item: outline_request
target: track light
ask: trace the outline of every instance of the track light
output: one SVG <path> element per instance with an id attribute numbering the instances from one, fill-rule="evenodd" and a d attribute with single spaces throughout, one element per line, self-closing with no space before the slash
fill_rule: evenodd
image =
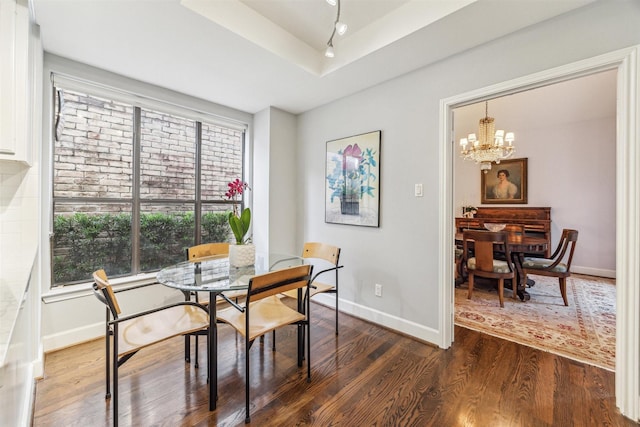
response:
<path id="1" fill-rule="evenodd" d="M 333 58 L 335 55 L 333 47 L 331 41 L 327 44 L 327 47 L 325 51 L 325 56 L 329 58 Z"/>
<path id="2" fill-rule="evenodd" d="M 340 4 L 340 0 L 326 0 L 331 6 L 337 5 L 337 12 L 333 30 L 329 39 L 327 43 L 327 48 L 325 51 L 325 56 L 329 58 L 333 58 L 335 54 L 333 47 L 333 39 L 336 33 L 341 36 L 345 34 L 348 27 L 345 23 L 340 21 L 340 10 L 341 12 Z"/>

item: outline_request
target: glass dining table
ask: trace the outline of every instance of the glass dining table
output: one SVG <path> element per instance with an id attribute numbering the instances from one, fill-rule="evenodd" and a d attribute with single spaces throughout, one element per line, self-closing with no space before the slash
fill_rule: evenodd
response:
<path id="1" fill-rule="evenodd" d="M 275 270 L 303 264 L 304 260 L 299 256 L 285 254 L 271 253 L 267 254 L 257 253 L 255 265 L 240 267 L 230 266 L 228 256 L 216 256 L 204 259 L 197 262 L 185 261 L 164 268 L 156 274 L 158 282 L 166 286 L 186 292 L 209 292 L 209 316 L 210 322 L 208 334 L 209 349 L 208 353 L 209 409 L 215 411 L 217 399 L 217 333 L 216 310 L 216 298 L 226 292 L 247 290 L 252 277 Z"/>

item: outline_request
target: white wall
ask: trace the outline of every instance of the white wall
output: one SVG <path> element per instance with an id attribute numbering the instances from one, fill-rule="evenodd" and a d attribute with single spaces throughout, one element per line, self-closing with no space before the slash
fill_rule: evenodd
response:
<path id="1" fill-rule="evenodd" d="M 474 49 L 301 115 L 299 120 L 300 160 L 300 192 L 305 196 L 299 219 L 304 229 L 304 240 L 319 239 L 340 246 L 345 267 L 341 272 L 341 297 L 346 310 L 434 342 L 441 331 L 439 323 L 438 264 L 438 197 L 439 103 L 441 99 L 636 44 L 640 42 L 640 2 L 598 2 L 570 14 L 561 16 Z M 381 228 L 375 229 L 324 223 L 324 158 L 326 141 L 378 129 L 382 129 L 381 170 Z M 413 193 L 414 183 L 424 183 L 424 198 L 414 198 Z M 383 297 L 374 297 L 374 283 L 383 284 Z M 539 203 L 552 202 L 539 198 Z"/>
<path id="2" fill-rule="evenodd" d="M 579 240 L 573 262 L 572 271 L 615 278 L 615 240 L 616 234 L 615 209 L 616 153 L 616 70 L 606 72 L 489 101 L 489 115 L 495 118 L 496 127 L 515 132 L 516 137 L 514 158 L 528 158 L 528 203 L 517 205 L 483 205 L 492 207 L 509 206 L 551 206 L 552 245 L 554 249 L 565 227 L 579 230 Z M 479 168 L 473 161 L 464 160 L 456 153 L 454 163 L 454 211 L 459 216 L 463 205 L 481 206 L 481 182 Z M 468 133 L 477 131 L 478 121 L 485 113 L 485 102 L 454 110 L 454 134 L 457 140 Z M 488 173 L 495 176 L 500 167 L 495 165 Z M 585 104 L 587 101 L 596 104 L 597 109 Z"/>
<path id="3" fill-rule="evenodd" d="M 253 196 L 254 210 L 253 221 L 253 235 L 258 251 L 275 253 L 298 254 L 302 252 L 302 246 L 299 242 L 296 221 L 298 199 L 295 164 L 297 151 L 296 136 L 297 119 L 294 115 L 272 107 L 259 112 L 254 117 L 253 159 L 254 187 Z"/>

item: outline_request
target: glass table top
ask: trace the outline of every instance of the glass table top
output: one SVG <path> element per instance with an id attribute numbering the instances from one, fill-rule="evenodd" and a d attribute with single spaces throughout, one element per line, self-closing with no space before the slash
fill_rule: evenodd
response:
<path id="1" fill-rule="evenodd" d="M 228 257 L 214 258 L 199 262 L 184 261 L 164 268 L 157 274 L 157 280 L 164 285 L 186 291 L 199 291 L 220 292 L 240 290 L 247 290 L 250 280 L 253 276 L 271 271 L 303 264 L 303 260 L 300 256 L 273 253 L 265 254 L 257 253 L 255 265 L 240 267 L 234 267 L 229 265 Z"/>

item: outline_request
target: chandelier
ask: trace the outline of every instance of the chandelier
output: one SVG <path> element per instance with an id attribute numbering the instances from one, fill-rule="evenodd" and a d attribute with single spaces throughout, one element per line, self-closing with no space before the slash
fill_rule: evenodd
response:
<path id="1" fill-rule="evenodd" d="M 499 130 L 495 131 L 494 118 L 488 116 L 488 100 L 485 105 L 485 117 L 479 120 L 478 136 L 472 133 L 465 138 L 460 139 L 461 155 L 465 160 L 473 160 L 480 165 L 480 169 L 486 173 L 491 169 L 491 162 L 499 164 L 501 160 L 508 158 L 514 153 L 515 149 L 512 145 L 514 138 L 514 132 L 507 132 L 505 136 L 505 130 Z"/>
<path id="2" fill-rule="evenodd" d="M 334 23 L 332 32 L 329 39 L 327 43 L 327 47 L 325 51 L 325 56 L 332 59 L 335 55 L 333 47 L 333 39 L 336 33 L 341 36 L 345 34 L 348 27 L 345 23 L 340 21 L 340 15 L 341 9 L 340 4 L 340 0 L 325 0 L 332 6 L 337 6 L 336 18 Z"/>

